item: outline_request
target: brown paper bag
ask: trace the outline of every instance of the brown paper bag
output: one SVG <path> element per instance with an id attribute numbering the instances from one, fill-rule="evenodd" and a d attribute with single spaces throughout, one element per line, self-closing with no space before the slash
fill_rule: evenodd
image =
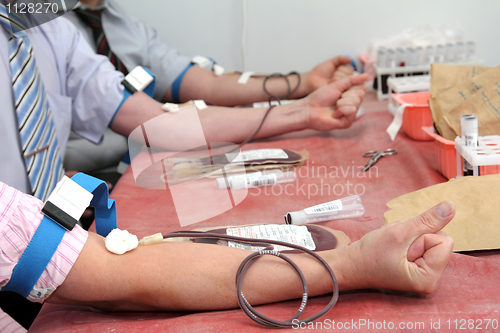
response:
<path id="1" fill-rule="evenodd" d="M 439 94 L 454 87 L 458 86 L 474 78 L 489 69 L 494 67 L 480 66 L 452 65 L 435 64 L 431 64 L 431 84 L 430 95 L 432 99 Z"/>
<path id="2" fill-rule="evenodd" d="M 388 202 L 387 205 L 391 210 L 385 213 L 385 224 L 401 220 L 406 220 L 422 213 L 443 201 L 450 200 L 455 204 L 456 214 L 454 218 L 443 230 L 455 240 L 453 251 L 468 251 L 488 249 L 500 249 L 500 215 L 498 211 L 498 202 L 500 202 L 500 174 L 472 177 L 463 177 L 416 191 L 399 197 Z"/>
<path id="3" fill-rule="evenodd" d="M 478 118 L 478 132 L 479 136 L 492 135 L 500 134 L 500 85 L 498 81 L 484 88 L 479 92 L 473 95 L 466 101 L 443 117 L 444 119 L 457 136 L 461 136 L 461 125 L 460 116 L 464 114 L 475 114 Z"/>
<path id="4" fill-rule="evenodd" d="M 443 137 L 449 140 L 454 140 L 457 134 L 450 128 L 444 117 L 454 109 L 472 96 L 472 95 L 495 82 L 500 76 L 500 66 L 483 71 L 481 74 L 480 74 L 473 77 L 460 84 L 440 93 L 429 101 L 429 106 L 430 106 L 436 128 Z"/>

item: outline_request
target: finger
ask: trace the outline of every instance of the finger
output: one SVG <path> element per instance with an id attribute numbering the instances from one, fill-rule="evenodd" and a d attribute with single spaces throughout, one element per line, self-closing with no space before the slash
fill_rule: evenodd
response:
<path id="1" fill-rule="evenodd" d="M 352 60 L 351 59 L 351 58 L 343 56 L 337 56 L 332 59 L 335 66 L 336 67 L 347 64 L 350 64 Z"/>
<path id="2" fill-rule="evenodd" d="M 414 252 L 410 254 L 408 252 L 408 260 L 415 263 L 420 267 L 427 268 L 427 267 L 438 272 L 442 271 L 448 262 L 452 252 L 454 243 L 453 239 L 451 237 L 434 234 L 425 234 L 418 238 L 422 240 L 418 243 L 422 243 L 421 253 Z"/>
<path id="3" fill-rule="evenodd" d="M 354 73 L 354 68 L 349 64 L 344 64 L 346 65 L 341 65 L 337 67 L 336 73 L 341 73 L 345 75 L 350 75 Z"/>
<path id="4" fill-rule="evenodd" d="M 416 239 L 415 240 L 410 246 L 408 249 L 407 254 L 407 260 L 411 262 L 413 262 L 417 259 L 421 257 L 425 252 L 425 235 L 422 235 Z"/>
<path id="5" fill-rule="evenodd" d="M 337 67 L 333 75 L 333 79 L 341 79 L 348 76 L 352 75 L 354 72 L 354 68 L 350 65 L 342 65 L 338 67 Z"/>
<path id="6" fill-rule="evenodd" d="M 350 75 L 351 74 L 345 73 L 340 73 L 337 71 L 333 74 L 332 81 L 337 81 L 342 79 Z"/>
<path id="7" fill-rule="evenodd" d="M 350 88 L 341 95 L 342 98 L 346 97 L 355 96 L 359 98 L 363 98 L 365 95 L 365 90 L 363 89 L 357 88 L 360 86 L 354 86 Z"/>
<path id="8" fill-rule="evenodd" d="M 337 106 L 332 114 L 332 117 L 338 119 L 344 117 L 348 117 L 356 114 L 357 110 L 358 112 L 359 105 L 351 104 L 346 103 L 345 105 L 341 105 Z"/>
<path id="9" fill-rule="evenodd" d="M 446 201 L 437 205 L 425 212 L 401 224 L 400 227 L 406 229 L 406 235 L 413 235 L 415 238 L 426 233 L 435 233 L 439 231 L 447 225 L 451 221 L 455 214 L 455 207 L 451 201 Z M 415 239 L 408 239 L 412 242 Z"/>
<path id="10" fill-rule="evenodd" d="M 367 87 L 366 83 L 362 83 L 364 84 L 358 85 L 352 86 L 352 87 L 348 89 L 348 91 L 351 90 L 361 90 L 366 91 Z"/>
<path id="11" fill-rule="evenodd" d="M 350 127 L 354 121 L 355 119 L 355 114 L 357 113 L 353 112 L 354 116 L 343 116 L 339 118 L 335 118 L 333 117 L 331 122 L 332 124 L 332 128 L 337 129 L 345 129 Z"/>
<path id="12" fill-rule="evenodd" d="M 332 118 L 336 120 L 337 122 L 337 128 L 346 128 L 350 127 L 356 118 L 356 116 L 358 108 L 354 106 L 343 106 L 339 108 L 333 113 Z"/>
<path id="13" fill-rule="evenodd" d="M 341 97 L 342 93 L 351 87 L 364 83 L 367 78 L 366 74 L 361 75 L 350 76 L 341 80 L 331 83 L 317 90 L 312 94 L 310 96 L 312 104 L 316 106 L 333 106 L 340 97 Z"/>
<path id="14" fill-rule="evenodd" d="M 352 87 L 353 86 L 364 84 L 368 77 L 366 73 L 361 75 L 352 75 L 343 79 L 334 82 L 334 83 L 331 84 L 338 89 L 342 92 L 343 92 Z"/>
<path id="15" fill-rule="evenodd" d="M 359 106 L 361 103 L 361 98 L 360 98 L 357 96 L 348 96 L 344 97 L 344 95 L 342 98 L 337 101 L 336 105 L 339 107 L 345 105 L 350 105 Z"/>

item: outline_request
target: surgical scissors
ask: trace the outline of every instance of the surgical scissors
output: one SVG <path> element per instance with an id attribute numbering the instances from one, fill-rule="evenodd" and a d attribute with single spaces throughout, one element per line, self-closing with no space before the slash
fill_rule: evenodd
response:
<path id="1" fill-rule="evenodd" d="M 381 152 L 375 150 L 369 151 L 363 154 L 363 157 L 372 157 L 369 161 L 361 171 L 361 172 L 365 172 L 369 169 L 381 158 L 385 156 L 389 156 L 392 155 L 397 154 L 397 149 L 396 149 L 390 148 L 392 149 L 387 149 Z"/>

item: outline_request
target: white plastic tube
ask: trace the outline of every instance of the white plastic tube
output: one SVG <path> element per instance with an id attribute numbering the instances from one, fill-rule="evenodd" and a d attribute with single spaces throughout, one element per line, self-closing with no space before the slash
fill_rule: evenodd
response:
<path id="1" fill-rule="evenodd" d="M 262 186 L 266 186 L 296 181 L 297 176 L 295 171 L 282 172 L 281 170 L 269 170 L 271 171 L 258 172 L 241 175 L 226 177 L 228 178 L 217 178 L 217 186 L 220 190 L 228 187 L 233 190 L 249 188 L 253 188 Z"/>
<path id="2" fill-rule="evenodd" d="M 475 116 L 472 114 L 464 114 L 466 115 L 461 115 L 461 136 L 465 141 L 465 136 L 466 128 L 465 119 L 470 118 Z M 464 159 L 462 159 L 463 163 L 463 172 L 464 176 L 467 176 L 468 174 L 468 170 L 471 170 L 472 168 L 468 162 Z"/>
<path id="3" fill-rule="evenodd" d="M 365 213 L 365 208 L 361 203 L 361 199 L 358 195 L 354 195 L 345 198 L 310 207 L 300 211 L 292 212 L 287 213 L 284 217 L 286 223 L 296 225 L 333 220 L 339 219 L 359 217 Z"/>
<path id="4" fill-rule="evenodd" d="M 477 147 L 478 143 L 478 118 L 476 117 L 468 117 L 464 119 L 463 120 L 464 129 L 465 145 L 467 147 Z M 473 166 L 469 163 L 467 163 L 467 166 L 471 173 L 473 170 Z"/>

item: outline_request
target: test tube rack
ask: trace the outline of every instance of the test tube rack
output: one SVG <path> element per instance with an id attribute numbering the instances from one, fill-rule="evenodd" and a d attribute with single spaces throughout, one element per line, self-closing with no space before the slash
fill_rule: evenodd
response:
<path id="1" fill-rule="evenodd" d="M 393 98 L 393 93 L 398 94 L 414 92 L 421 92 L 430 90 L 430 75 L 415 75 L 417 76 L 393 77 L 388 78 L 387 83 L 390 92 L 391 92 L 388 107 L 391 114 L 395 115 L 396 110 L 399 108 L 400 104 L 398 101 Z"/>
<path id="2" fill-rule="evenodd" d="M 462 166 L 462 158 L 472 165 L 473 169 L 473 176 L 479 176 L 479 167 L 484 166 L 500 166 L 500 135 L 492 135 L 490 136 L 480 136 L 478 139 L 478 146 L 476 147 L 465 146 L 465 139 L 460 137 L 456 137 L 455 142 L 455 148 L 457 152 L 456 156 L 457 160 L 457 177 L 461 177 L 463 173 Z M 496 174 L 500 171 L 497 167 Z M 488 172 L 492 174 L 496 172 Z"/>
<path id="3" fill-rule="evenodd" d="M 393 92 L 389 87 L 389 79 L 402 79 L 421 76 L 429 76 L 430 68 L 431 64 L 426 64 L 424 65 L 389 67 L 380 67 L 377 65 L 374 66 L 376 76 L 379 83 L 377 87 L 377 96 L 378 100 L 388 99 Z M 484 61 L 478 58 L 474 57 L 469 59 L 457 62 L 446 62 L 446 64 L 453 65 L 465 65 L 476 66 L 483 65 Z M 387 83 L 388 89 L 384 93 L 383 88 L 382 79 Z M 406 89 L 406 92 L 410 92 L 411 90 Z M 429 87 L 430 85 L 430 78 L 429 80 Z M 410 86 L 406 87 L 410 89 Z"/>

